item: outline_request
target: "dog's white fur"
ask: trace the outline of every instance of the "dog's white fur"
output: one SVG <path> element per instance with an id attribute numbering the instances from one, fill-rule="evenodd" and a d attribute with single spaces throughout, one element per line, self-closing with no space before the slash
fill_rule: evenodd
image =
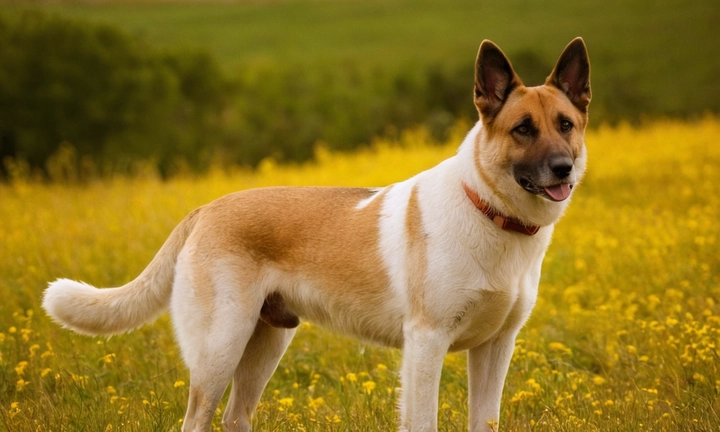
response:
<path id="1" fill-rule="evenodd" d="M 501 395 L 516 336 L 535 304 L 542 262 L 555 224 L 570 200 L 557 202 L 522 189 L 507 165 L 545 146 L 540 159 L 562 147 L 572 155 L 573 169 L 563 181 L 577 185 L 585 169 L 586 157 L 583 138 L 589 89 L 589 74 L 577 73 L 573 60 L 585 52 L 583 41 L 575 39 L 568 67 L 560 63 L 543 88 L 508 88 L 518 77 L 495 66 L 498 49 L 487 41 L 481 46 L 476 81 L 476 103 L 482 116 L 453 157 L 405 181 L 380 190 L 333 188 L 272 188 L 231 194 L 193 212 L 177 227 L 141 276 L 121 288 L 99 289 L 63 278 L 51 283 L 42 304 L 54 319 L 76 332 L 93 335 L 120 333 L 136 328 L 170 307 L 178 341 L 191 376 L 190 395 L 183 431 L 208 431 L 217 405 L 229 381 L 233 388 L 222 422 L 228 431 L 250 431 L 251 418 L 262 392 L 294 334 L 296 322 L 285 322 L 286 315 L 312 320 L 328 328 L 374 342 L 403 349 L 400 407 L 401 431 L 433 431 L 437 429 L 438 392 L 444 355 L 451 350 L 468 350 L 470 431 L 494 431 L 499 419 Z M 533 237 L 501 229 L 474 206 L 461 185 L 465 184 L 499 211 L 542 229 Z M 513 128 L 525 115 L 537 119 L 536 150 L 524 148 Z M 557 133 L 554 117 L 558 112 L 574 121 L 577 129 L 572 136 Z M 275 294 L 281 303 L 267 302 Z"/>

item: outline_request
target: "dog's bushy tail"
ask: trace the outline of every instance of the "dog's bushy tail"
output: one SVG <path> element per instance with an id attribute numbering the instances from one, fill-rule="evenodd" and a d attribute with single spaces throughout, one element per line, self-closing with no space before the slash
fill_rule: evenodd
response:
<path id="1" fill-rule="evenodd" d="M 43 307 L 55 321 L 76 332 L 89 335 L 108 335 L 126 332 L 154 319 L 166 309 L 171 295 L 177 257 L 195 225 L 200 208 L 186 217 L 173 231 L 151 262 L 137 278 L 122 287 L 99 289 L 87 284 L 66 279 L 60 279 L 50 284 L 44 294 Z"/>

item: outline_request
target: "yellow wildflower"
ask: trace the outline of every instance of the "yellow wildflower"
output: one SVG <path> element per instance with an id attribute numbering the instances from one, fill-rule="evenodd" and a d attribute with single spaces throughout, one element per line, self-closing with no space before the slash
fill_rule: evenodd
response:
<path id="1" fill-rule="evenodd" d="M 533 378 L 531 378 L 526 381 L 526 382 L 532 389 L 536 393 L 542 390 L 542 388 L 538 382 Z"/>
<path id="2" fill-rule="evenodd" d="M 286 407 L 290 407 L 293 406 L 294 400 L 294 399 L 290 397 L 285 397 L 287 398 L 282 398 L 278 400 L 278 403 L 282 406 Z"/>
<path id="3" fill-rule="evenodd" d="M 23 380 L 25 379 L 20 378 L 16 383 L 16 391 L 21 392 L 22 392 L 27 385 L 31 383 L 28 381 Z"/>
<path id="4" fill-rule="evenodd" d="M 340 417 L 336 414 L 331 418 L 328 416 L 325 417 L 325 420 L 329 423 L 340 423 L 341 421 Z"/>
<path id="5" fill-rule="evenodd" d="M 697 372 L 693 374 L 693 380 L 698 383 L 703 383 L 706 381 L 706 377 L 703 375 Z"/>
<path id="6" fill-rule="evenodd" d="M 524 400 L 529 399 L 535 396 L 535 394 L 531 392 L 523 390 L 521 390 L 516 393 L 512 397 L 510 401 L 512 403 L 517 403 Z"/>
<path id="7" fill-rule="evenodd" d="M 325 402 L 323 398 L 321 397 L 317 397 L 319 398 L 310 398 L 310 400 L 307 407 L 314 411 L 318 409 L 319 407 L 323 406 Z"/>
<path id="8" fill-rule="evenodd" d="M 369 394 L 375 389 L 376 385 L 376 383 L 372 381 L 367 381 L 362 384 L 362 385 L 365 390 L 366 393 Z"/>
<path id="9" fill-rule="evenodd" d="M 14 368 L 17 375 L 20 376 L 24 375 L 25 369 L 28 365 L 28 362 L 26 361 L 20 361 L 15 368 Z"/>
<path id="10" fill-rule="evenodd" d="M 19 406 L 19 402 L 16 401 L 11 403 L 9 412 L 8 413 L 10 419 L 14 418 L 21 410 Z"/>
<path id="11" fill-rule="evenodd" d="M 572 350 L 563 344 L 559 342 L 551 342 L 548 346 L 552 351 L 556 351 L 561 352 L 564 354 L 572 355 Z"/>

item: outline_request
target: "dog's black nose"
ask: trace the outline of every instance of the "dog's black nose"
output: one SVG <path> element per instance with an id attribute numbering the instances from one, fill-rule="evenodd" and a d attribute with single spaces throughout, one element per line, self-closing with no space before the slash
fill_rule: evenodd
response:
<path id="1" fill-rule="evenodd" d="M 550 169 L 557 178 L 562 179 L 566 178 L 569 175 L 573 168 L 573 160 L 566 156 L 556 156 L 549 159 L 548 163 Z"/>

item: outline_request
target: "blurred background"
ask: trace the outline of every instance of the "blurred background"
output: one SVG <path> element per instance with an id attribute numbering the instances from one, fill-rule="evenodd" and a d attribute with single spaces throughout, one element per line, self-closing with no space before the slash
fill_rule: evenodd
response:
<path id="1" fill-rule="evenodd" d="M 526 85 L 541 85 L 565 45 L 574 37 L 583 36 L 589 49 L 592 67 L 591 127 L 621 122 L 638 123 L 656 117 L 695 118 L 720 111 L 720 8 L 715 0 L 629 0 L 551 1 L 509 0 L 498 2 L 471 0 L 184 0 L 0 1 L 0 177 L 20 162 L 41 178 L 55 159 L 69 160 L 82 178 L 129 172 L 136 161 L 150 161 L 165 177 L 184 172 L 202 172 L 212 166 L 255 166 L 266 157 L 285 163 L 312 159 L 317 146 L 340 151 L 371 144 L 375 137 L 392 137 L 411 127 L 422 126 L 441 141 L 458 120 L 476 121 L 472 100 L 473 70 L 477 49 L 482 39 L 491 39 L 506 52 Z"/>

